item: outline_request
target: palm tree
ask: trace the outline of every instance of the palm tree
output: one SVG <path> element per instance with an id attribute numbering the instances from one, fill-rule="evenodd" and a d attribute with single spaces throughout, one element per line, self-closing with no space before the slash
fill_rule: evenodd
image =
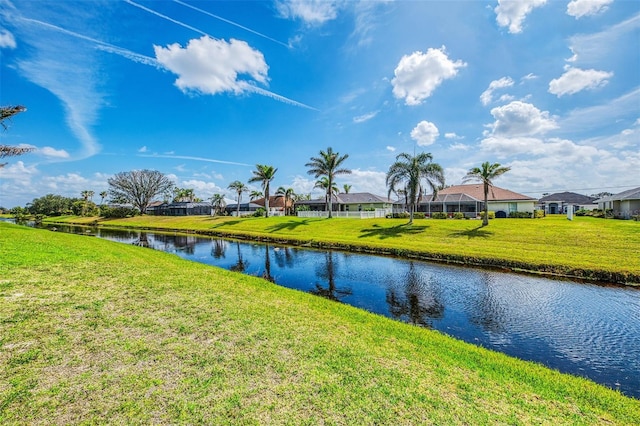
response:
<path id="1" fill-rule="evenodd" d="M 252 191 L 251 191 L 249 195 L 250 197 L 250 201 L 252 201 L 255 199 L 257 199 L 263 197 L 263 193 L 260 191 L 254 190 Z"/>
<path id="2" fill-rule="evenodd" d="M 350 192 L 352 185 L 348 184 L 344 184 L 343 187 L 344 193 L 347 194 Z"/>
<path id="3" fill-rule="evenodd" d="M 285 215 L 289 214 L 290 210 L 289 203 L 290 201 L 294 201 L 296 195 L 293 189 L 294 188 L 285 188 L 281 186 L 277 190 L 275 195 L 284 197 Z"/>
<path id="4" fill-rule="evenodd" d="M 103 205 L 104 199 L 108 196 L 108 192 L 107 191 L 103 191 L 99 193 L 99 195 L 101 198 L 101 206 Z"/>
<path id="5" fill-rule="evenodd" d="M 247 192 L 248 190 L 247 186 L 242 182 L 238 180 L 237 180 L 228 185 L 228 189 L 230 189 L 234 190 L 237 194 L 237 215 L 239 218 L 240 214 L 240 206 L 242 194 L 243 192 Z"/>
<path id="6" fill-rule="evenodd" d="M 345 174 L 350 174 L 352 170 L 344 168 L 340 168 L 343 162 L 348 158 L 348 154 L 341 156 L 336 152 L 335 154 L 330 146 L 326 152 L 321 150 L 318 157 L 311 157 L 309 162 L 305 166 L 310 168 L 307 173 L 317 178 L 324 176 L 327 178 L 328 183 L 326 188 L 328 200 L 328 217 L 332 218 L 332 201 L 330 192 L 334 186 L 334 180 L 336 175 Z"/>
<path id="7" fill-rule="evenodd" d="M 260 182 L 262 186 L 264 194 L 265 202 L 266 217 L 269 217 L 269 183 L 273 180 L 278 169 L 272 166 L 257 164 L 255 170 L 251 172 L 255 175 L 249 179 L 248 183 Z"/>
<path id="8" fill-rule="evenodd" d="M 220 214 L 222 210 L 226 207 L 226 203 L 222 194 L 214 194 L 211 198 L 211 202 L 215 212 L 215 214 Z"/>
<path id="9" fill-rule="evenodd" d="M 504 167 L 497 163 L 483 162 L 480 168 L 476 167 L 469 170 L 463 180 L 463 182 L 467 182 L 473 180 L 482 182 L 484 187 L 484 213 L 482 226 L 488 226 L 488 197 L 489 187 L 493 186 L 493 179 L 502 175 L 510 170 L 510 167 Z"/>
<path id="10" fill-rule="evenodd" d="M 433 158 L 430 153 L 421 153 L 413 156 L 407 153 L 401 153 L 396 158 L 396 162 L 391 165 L 386 176 L 386 184 L 389 189 L 388 197 L 392 192 L 396 192 L 396 188 L 401 185 L 401 187 L 405 192 L 410 212 L 410 217 L 409 224 L 413 223 L 414 212 L 421 192 L 421 181 L 424 179 L 432 191 L 435 198 L 439 188 L 443 187 L 445 181 L 443 169 L 439 164 L 432 162 Z"/>
<path id="11" fill-rule="evenodd" d="M 328 207 L 330 204 L 330 200 L 334 194 L 339 194 L 339 189 L 334 182 L 329 190 L 329 184 L 330 186 L 329 180 L 327 176 L 323 176 L 315 183 L 314 188 L 322 189 L 325 193 L 325 208 L 331 211 Z"/>
<path id="12" fill-rule="evenodd" d="M 82 216 L 86 215 L 86 210 L 88 206 L 88 202 L 92 199 L 95 193 L 91 190 L 86 190 L 81 192 L 81 195 L 84 201 L 82 212 Z"/>

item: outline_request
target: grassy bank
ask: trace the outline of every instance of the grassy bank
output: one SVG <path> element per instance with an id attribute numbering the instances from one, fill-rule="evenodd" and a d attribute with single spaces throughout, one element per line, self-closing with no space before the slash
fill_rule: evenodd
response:
<path id="1" fill-rule="evenodd" d="M 435 260 L 490 266 L 629 284 L 640 284 L 640 223 L 633 221 L 607 220 L 588 217 L 577 217 L 571 222 L 563 216 L 552 216 L 541 219 L 508 219 L 492 220 L 490 226 L 483 228 L 478 220 L 418 220 L 410 227 L 405 219 L 304 219 L 293 217 L 251 218 L 210 217 L 206 216 L 171 217 L 142 216 L 120 220 L 100 220 L 96 218 L 63 217 L 50 220 L 80 223 L 99 223 L 104 225 L 172 230 L 188 230 L 208 234 L 271 239 L 276 241 L 317 245 L 330 245 L 351 250 L 368 250 Z"/>
<path id="2" fill-rule="evenodd" d="M 468 424 L 504 423 L 515 424 L 640 424 L 640 402 L 583 379 L 572 377 L 451 339 L 435 332 L 399 323 L 314 296 L 278 287 L 265 281 L 182 260 L 168 254 L 87 237 L 54 233 L 0 223 L 0 424 L 100 422 L 124 423 L 293 424 Z"/>

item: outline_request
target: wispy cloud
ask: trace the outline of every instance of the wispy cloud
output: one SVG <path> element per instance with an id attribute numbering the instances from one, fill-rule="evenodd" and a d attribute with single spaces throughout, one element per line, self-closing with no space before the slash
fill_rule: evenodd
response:
<path id="1" fill-rule="evenodd" d="M 0 48 L 8 48 L 15 49 L 17 46 L 15 39 L 12 33 L 6 30 L 1 30 L 0 33 Z"/>
<path id="2" fill-rule="evenodd" d="M 257 35 L 285 47 L 292 47 L 288 44 L 280 41 L 263 34 L 252 29 L 235 22 L 209 12 L 179 0 L 172 0 L 176 3 L 184 6 L 221 21 L 237 27 L 256 35 Z"/>
<path id="3" fill-rule="evenodd" d="M 146 154 L 138 154 L 137 157 L 154 158 L 159 158 L 180 159 L 206 162 L 222 164 L 234 165 L 252 167 L 253 165 L 245 163 L 229 161 L 213 159 L 201 157 L 191 156 L 176 155 L 156 154 L 144 155 Z"/>
<path id="4" fill-rule="evenodd" d="M 380 111 L 374 111 L 369 113 L 354 117 L 353 120 L 354 123 L 362 123 L 367 121 L 375 117 L 379 112 Z"/>

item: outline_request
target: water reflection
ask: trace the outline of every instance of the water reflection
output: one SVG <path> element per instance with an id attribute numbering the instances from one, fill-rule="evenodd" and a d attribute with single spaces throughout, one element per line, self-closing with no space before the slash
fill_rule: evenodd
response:
<path id="1" fill-rule="evenodd" d="M 433 280 L 430 276 L 424 277 L 420 274 L 416 267 L 414 262 L 410 261 L 406 279 L 402 281 L 394 281 L 390 282 L 386 295 L 386 301 L 389 306 L 389 310 L 393 318 L 417 325 L 425 326 L 431 328 L 434 320 L 442 318 L 444 313 L 445 308 L 442 302 L 442 292 L 437 282 Z"/>
<path id="2" fill-rule="evenodd" d="M 99 237 L 170 252 L 184 258 L 264 278 L 283 286 L 304 291 L 406 322 L 435 329 L 469 342 L 487 347 L 524 359 L 539 362 L 564 372 L 583 376 L 632 396 L 640 398 L 640 289 L 608 287 L 468 268 L 431 264 L 422 262 L 330 251 L 320 251 L 177 234 L 163 234 L 125 230 L 91 229 Z M 61 230 L 84 234 L 87 228 L 70 228 Z"/>

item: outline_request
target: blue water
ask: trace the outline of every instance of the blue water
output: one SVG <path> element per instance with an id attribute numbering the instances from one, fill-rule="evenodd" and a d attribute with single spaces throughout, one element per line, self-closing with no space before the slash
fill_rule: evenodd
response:
<path id="1" fill-rule="evenodd" d="M 640 289 L 590 284 L 493 271 L 377 256 L 269 245 L 203 237 L 94 229 L 94 233 L 99 237 L 174 253 L 182 258 L 265 278 L 283 286 L 315 294 L 402 321 L 437 330 L 457 338 L 526 360 L 536 361 L 559 371 L 581 376 L 640 399 Z M 76 229 L 72 231 L 86 233 L 86 228 Z"/>

